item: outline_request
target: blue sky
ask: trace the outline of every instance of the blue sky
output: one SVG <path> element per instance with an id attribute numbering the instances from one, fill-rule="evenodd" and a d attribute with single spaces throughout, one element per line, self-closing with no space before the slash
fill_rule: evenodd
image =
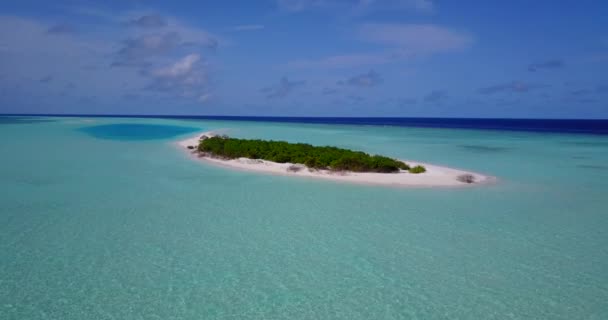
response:
<path id="1" fill-rule="evenodd" d="M 63 0 L 49 1 L 19 0 L 0 4 L 0 113 L 156 114 L 197 115 L 474 117 L 608 118 L 608 3 L 604 1 L 544 1 L 338 0 L 179 1 L 140 0 L 104 1 Z"/>

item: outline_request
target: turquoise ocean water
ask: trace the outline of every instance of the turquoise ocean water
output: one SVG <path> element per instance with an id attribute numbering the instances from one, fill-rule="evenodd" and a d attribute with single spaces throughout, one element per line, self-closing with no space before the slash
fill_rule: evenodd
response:
<path id="1" fill-rule="evenodd" d="M 468 130 L 310 124 L 119 118 L 58 118 L 38 119 L 18 118 L 0 121 L 0 319 L 492 319 L 608 319 L 608 136 Z M 364 186 L 234 171 L 193 161 L 172 142 L 201 130 L 225 129 L 229 135 L 328 144 L 476 171 L 496 176 L 500 182 L 494 186 L 453 189 L 405 189 Z"/>

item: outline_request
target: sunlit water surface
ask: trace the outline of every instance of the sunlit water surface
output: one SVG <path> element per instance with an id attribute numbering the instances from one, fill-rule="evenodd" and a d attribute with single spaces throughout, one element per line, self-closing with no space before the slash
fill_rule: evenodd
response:
<path id="1" fill-rule="evenodd" d="M 5 118 L 0 127 L 0 319 L 489 319 L 608 319 L 608 136 L 597 136 L 441 129 L 151 119 L 57 118 L 51 119 Z M 202 130 L 224 129 L 229 135 L 333 145 L 472 170 L 497 176 L 500 182 L 494 186 L 453 189 L 405 189 L 364 186 L 234 171 L 195 162 L 172 142 Z"/>

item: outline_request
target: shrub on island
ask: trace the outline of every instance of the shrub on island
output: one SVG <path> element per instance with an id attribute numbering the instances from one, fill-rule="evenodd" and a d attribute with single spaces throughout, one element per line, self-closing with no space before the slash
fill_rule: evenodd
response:
<path id="1" fill-rule="evenodd" d="M 471 174 L 462 174 L 457 177 L 457 180 L 461 182 L 470 184 L 475 182 L 475 177 Z"/>
<path id="2" fill-rule="evenodd" d="M 295 172 L 293 173 L 301 171 L 303 168 L 301 166 L 297 165 L 290 165 L 287 169 L 288 172 Z"/>
<path id="3" fill-rule="evenodd" d="M 413 174 L 418 174 L 426 172 L 426 168 L 424 166 L 418 165 L 409 169 L 409 172 Z"/>
<path id="4" fill-rule="evenodd" d="M 214 136 L 200 141 L 198 152 L 207 153 L 213 156 L 229 159 L 242 158 L 261 159 L 279 163 L 287 163 L 302 164 L 311 169 L 327 169 L 335 171 L 371 172 L 384 173 L 394 173 L 403 170 L 411 170 L 409 166 L 401 161 L 378 155 L 370 155 L 363 152 L 327 146 L 317 146 L 301 143 L 290 143 L 283 141 L 272 141 L 241 139 L 232 138 L 225 136 Z"/>

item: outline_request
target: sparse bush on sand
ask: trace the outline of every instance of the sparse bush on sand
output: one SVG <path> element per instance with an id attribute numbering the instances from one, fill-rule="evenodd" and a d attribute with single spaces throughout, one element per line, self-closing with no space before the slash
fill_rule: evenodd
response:
<path id="1" fill-rule="evenodd" d="M 475 177 L 471 174 L 462 174 L 457 177 L 457 180 L 464 183 L 474 183 L 475 181 Z"/>
<path id="2" fill-rule="evenodd" d="M 409 172 L 413 174 L 418 174 L 426 172 L 426 168 L 424 166 L 418 165 L 409 169 Z"/>
<path id="3" fill-rule="evenodd" d="M 295 172 L 293 173 L 301 171 L 303 169 L 302 166 L 296 165 L 290 165 L 287 169 L 288 172 Z"/>

